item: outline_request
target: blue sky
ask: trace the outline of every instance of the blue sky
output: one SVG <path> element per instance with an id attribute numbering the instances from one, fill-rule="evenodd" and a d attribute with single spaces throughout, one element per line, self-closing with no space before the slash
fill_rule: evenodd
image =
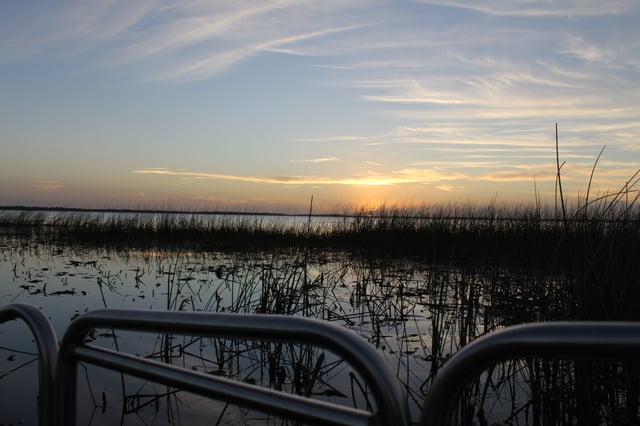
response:
<path id="1" fill-rule="evenodd" d="M 636 1 L 278 1 L 166 1 L 155 0 L 59 1 L 3 2 L 0 17 L 0 204 L 90 207 L 154 207 L 305 211 L 312 195 L 317 211 L 344 211 L 360 205 L 452 203 L 535 203 L 534 183 L 544 200 L 553 204 L 555 169 L 555 122 L 559 125 L 563 186 L 569 196 L 584 194 L 595 158 L 605 144 L 591 192 L 618 191 L 640 166 L 640 7 Z"/>

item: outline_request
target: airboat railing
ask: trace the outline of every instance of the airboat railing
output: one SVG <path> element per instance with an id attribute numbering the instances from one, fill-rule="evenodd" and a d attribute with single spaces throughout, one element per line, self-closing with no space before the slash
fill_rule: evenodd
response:
<path id="1" fill-rule="evenodd" d="M 307 423 L 339 425 L 368 425 L 409 424 L 408 410 L 404 388 L 381 356 L 366 341 L 347 329 L 315 319 L 272 315 L 187 312 L 172 312 L 109 309 L 91 312 L 78 317 L 70 324 L 61 341 L 56 372 L 59 399 L 58 404 L 60 425 L 75 425 L 77 368 L 78 362 L 84 362 L 189 391 L 203 396 L 221 400 Z M 372 412 L 299 396 L 185 369 L 144 358 L 95 346 L 84 342 L 88 333 L 99 328 L 127 330 L 132 331 L 174 333 L 188 335 L 279 341 L 311 345 L 328 349 L 348 362 L 369 386 L 376 404 Z"/>
<path id="2" fill-rule="evenodd" d="M 46 316 L 32 305 L 12 304 L 0 308 L 0 323 L 16 319 L 24 320 L 34 335 L 39 354 L 39 422 L 40 426 L 75 424 L 77 366 L 79 362 L 85 362 L 196 393 L 304 422 L 320 424 L 409 424 L 409 419 L 404 390 L 381 356 L 365 341 L 350 331 L 329 323 L 307 318 L 251 314 L 164 312 L 113 309 L 90 312 L 75 319 L 67 329 L 59 347 L 55 332 Z M 190 335 L 290 342 L 323 347 L 342 357 L 358 372 L 369 386 L 376 401 L 376 409 L 371 412 L 298 396 L 201 373 L 92 345 L 84 341 L 88 333 L 97 328 L 174 333 Z M 439 371 L 424 401 L 421 423 L 425 425 L 447 425 L 449 414 L 458 394 L 466 382 L 480 372 L 501 361 L 523 357 L 610 358 L 623 359 L 640 358 L 640 323 L 622 322 L 548 322 L 513 326 L 478 338 L 457 352 Z"/>
<path id="3" fill-rule="evenodd" d="M 622 322 L 548 322 L 513 326 L 485 335 L 465 346 L 450 358 L 439 371 L 428 392 L 423 405 L 421 424 L 428 426 L 440 426 L 450 424 L 448 417 L 458 394 L 466 382 L 477 374 L 501 361 L 524 357 L 544 356 L 558 358 L 562 357 L 575 359 L 586 358 L 640 359 L 640 323 Z"/>
<path id="4" fill-rule="evenodd" d="M 39 393 L 38 398 L 39 403 L 38 410 L 40 426 L 47 426 L 55 424 L 54 401 L 54 373 L 58 352 L 58 341 L 54 330 L 50 322 L 44 314 L 32 305 L 22 304 L 17 303 L 0 307 L 0 324 L 17 319 L 24 321 L 30 329 L 34 337 L 39 355 L 38 366 Z"/>

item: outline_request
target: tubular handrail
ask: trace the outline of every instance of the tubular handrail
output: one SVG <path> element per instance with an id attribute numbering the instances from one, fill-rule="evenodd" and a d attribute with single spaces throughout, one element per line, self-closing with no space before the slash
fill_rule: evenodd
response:
<path id="1" fill-rule="evenodd" d="M 15 303 L 0 307 L 0 324 L 9 321 L 16 319 L 21 319 L 27 324 L 35 338 L 39 356 L 38 364 L 39 374 L 39 426 L 46 426 L 55 424 L 54 401 L 54 369 L 57 361 L 58 345 L 56 334 L 50 322 L 42 312 L 33 306 L 26 304 Z"/>
<path id="2" fill-rule="evenodd" d="M 364 340 L 351 331 L 323 321 L 306 318 L 275 315 L 148 311 L 117 309 L 106 309 L 85 314 L 75 319 L 70 325 L 62 338 L 56 371 L 56 381 L 59 388 L 59 423 L 66 425 L 75 424 L 76 402 L 77 363 L 83 361 L 207 396 L 310 423 L 354 425 L 389 424 L 405 425 L 409 423 L 408 408 L 404 388 L 381 356 Z M 104 328 L 148 332 L 162 332 L 214 337 L 244 338 L 258 340 L 273 340 L 309 344 L 327 349 L 346 360 L 362 377 L 372 391 L 376 404 L 375 412 L 370 412 L 302 397 L 181 368 L 99 347 L 83 342 L 87 334 L 97 328 Z"/>
<path id="3" fill-rule="evenodd" d="M 363 339 L 350 331 L 329 323 L 307 318 L 272 315 L 181 312 L 164 312 L 110 309 L 91 312 L 80 316 L 69 325 L 60 345 L 50 322 L 42 312 L 33 306 L 24 304 L 10 304 L 0 308 L 0 324 L 15 319 L 23 319 L 34 335 L 39 354 L 39 425 L 75 425 L 76 406 L 77 364 L 82 361 L 200 394 L 301 421 L 322 424 L 362 425 L 409 424 L 405 391 L 382 357 Z M 96 328 L 105 328 L 191 335 L 291 342 L 323 347 L 344 358 L 362 377 L 372 390 L 376 403 L 375 411 L 371 412 L 289 394 L 220 377 L 205 374 L 85 343 L 85 336 Z M 498 362 L 528 356 L 541 356 L 575 358 L 610 358 L 623 359 L 640 357 L 640 323 L 624 322 L 549 322 L 511 326 L 476 339 L 453 355 L 439 371 L 424 401 L 421 425 L 446 425 L 451 406 L 467 380 Z"/>
<path id="4" fill-rule="evenodd" d="M 525 356 L 542 356 L 588 358 L 613 358 L 620 359 L 640 357 L 640 323 L 622 322 L 550 322 L 512 326 L 486 335 L 468 344 L 453 355 L 438 372 L 424 402 L 422 413 L 421 424 L 431 426 L 439 426 L 448 424 L 447 417 L 457 395 L 467 380 L 483 370 L 498 362 Z"/>

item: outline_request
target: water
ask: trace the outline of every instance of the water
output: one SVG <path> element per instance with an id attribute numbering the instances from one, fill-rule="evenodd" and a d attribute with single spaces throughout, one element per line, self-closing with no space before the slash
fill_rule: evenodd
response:
<path id="1" fill-rule="evenodd" d="M 138 250 L 115 250 L 75 247 L 39 241 L 1 237 L 0 242 L 0 304 L 29 303 L 43 310 L 52 322 L 59 338 L 76 315 L 102 308 L 284 314 L 317 318 L 335 323 L 355 331 L 376 348 L 406 387 L 412 420 L 417 421 L 424 396 L 439 367 L 462 346 L 485 333 L 513 323 L 552 319 L 556 312 L 564 310 L 564 290 L 553 278 L 541 279 L 535 272 L 511 271 L 494 267 L 435 265 L 424 259 L 366 258 L 343 252 L 307 252 L 303 250 L 258 253 Z M 284 348 L 273 343 L 260 344 L 232 339 L 197 339 L 189 337 L 96 330 L 92 343 L 153 358 L 188 368 L 296 393 L 305 392 L 342 404 L 364 406 L 367 395 L 350 375 L 351 369 L 333 355 L 299 345 Z M 222 424 L 276 424 L 277 418 L 212 401 L 93 367 L 79 368 L 79 424 L 196 424 L 214 419 Z M 0 423 L 36 423 L 36 377 L 35 348 L 27 329 L 17 321 L 0 326 Z M 530 417 L 527 364 L 516 361 L 497 368 L 481 380 L 494 385 L 484 389 L 482 401 L 472 395 L 462 404 L 477 411 L 479 403 L 488 419 L 527 421 Z M 521 388 L 514 396 L 508 389 Z"/>
<path id="2" fill-rule="evenodd" d="M 3 245 L 0 257 L 0 304 L 29 303 L 43 310 L 53 323 L 57 334 L 61 336 L 72 319 L 82 313 L 102 308 L 131 308 L 155 310 L 178 310 L 232 312 L 259 312 L 309 316 L 338 323 L 355 330 L 377 346 L 395 368 L 406 371 L 408 380 L 415 382 L 424 377 L 429 363 L 425 361 L 427 348 L 422 346 L 419 338 L 426 330 L 425 319 L 415 315 L 418 305 L 419 281 L 409 276 L 415 273 L 411 267 L 405 272 L 397 271 L 416 287 L 412 290 L 405 284 L 405 291 L 415 291 L 414 301 L 397 299 L 396 282 L 401 276 L 384 277 L 383 266 L 362 272 L 361 260 L 349 259 L 338 253 L 321 253 L 304 263 L 303 253 L 266 254 L 259 256 L 240 253 L 131 251 L 120 252 L 92 249 L 81 250 L 53 245 L 33 243 L 26 246 L 6 240 Z M 95 395 L 81 406 L 95 407 L 100 401 L 99 395 L 107 389 L 107 401 L 123 400 L 119 381 L 112 376 L 106 383 L 91 377 L 91 391 L 80 395 Z M 157 351 L 162 337 L 154 336 L 128 338 L 118 332 L 118 345 L 129 347 L 133 353 Z M 12 350 L 35 352 L 24 330 L 14 330 L 11 324 L 3 327 L 3 339 Z M 91 410 L 92 424 L 109 424 L 114 410 Z M 331 385 L 341 389 L 342 394 L 350 395 L 349 384 L 343 379 L 349 375 L 332 373 Z M 113 347 L 113 339 L 106 333 L 96 340 Z M 19 361 L 15 357 L 1 366 L 6 373 Z M 182 408 L 182 417 L 195 409 Z M 196 360 L 184 360 L 192 368 Z M 323 387 L 318 392 L 326 391 L 331 387 Z M 420 406 L 413 404 L 416 414 Z"/>

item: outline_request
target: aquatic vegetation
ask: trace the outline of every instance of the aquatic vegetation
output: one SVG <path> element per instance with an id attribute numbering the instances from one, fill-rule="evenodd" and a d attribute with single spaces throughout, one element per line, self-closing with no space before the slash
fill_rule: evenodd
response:
<path id="1" fill-rule="evenodd" d="M 285 314 L 319 318 L 351 328 L 379 349 L 406 386 L 413 417 L 417 418 L 423 398 L 440 366 L 463 345 L 492 330 L 519 322 L 569 319 L 574 281 L 567 275 L 550 276 L 531 269 L 468 263 L 464 266 L 436 264 L 420 259 L 363 256 L 357 253 L 292 249 L 264 253 L 148 250 L 118 250 L 54 245 L 33 240 L 30 245 L 4 245 L 0 270 L 6 282 L 3 303 L 18 301 L 33 303 L 52 313 L 52 319 L 61 329 L 79 313 L 102 307 L 133 307 L 156 309 Z M 92 336 L 96 343 L 214 374 L 313 397 L 334 398 L 348 404 L 367 404 L 366 390 L 339 360 L 312 347 L 219 338 L 204 339 L 164 334 L 144 336 L 98 329 Z M 480 407 L 487 419 L 552 415 L 534 404 L 537 398 L 553 398 L 558 387 L 573 390 L 573 364 L 539 360 L 515 360 L 498 366 L 477 379 L 460 399 L 459 413 L 477 421 Z M 129 416 L 152 419 L 166 413 L 186 419 L 198 414 L 276 422 L 264 416 L 224 404 L 206 409 L 182 392 L 116 375 L 106 377 L 98 369 L 89 367 L 84 371 L 85 407 L 94 408 L 83 414 L 98 423 Z M 576 401 L 568 395 L 559 402 L 566 408 L 575 407 Z M 609 374 L 597 373 L 601 380 L 613 380 Z M 611 388 L 615 395 L 623 395 L 618 388 Z M 608 365 L 604 371 L 621 371 Z M 626 404 L 625 397 L 615 404 Z"/>

